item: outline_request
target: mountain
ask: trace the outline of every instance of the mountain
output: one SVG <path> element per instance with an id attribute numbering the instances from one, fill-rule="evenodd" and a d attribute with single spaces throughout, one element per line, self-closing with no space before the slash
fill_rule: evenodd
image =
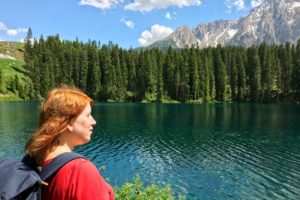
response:
<path id="1" fill-rule="evenodd" d="M 300 38 L 300 0 L 265 0 L 261 5 L 252 9 L 247 15 L 236 20 L 220 20 L 207 24 L 200 24 L 195 28 L 191 29 L 185 25 L 178 28 L 166 38 L 151 45 L 148 47 L 159 47 L 163 45 L 169 44 L 174 47 L 180 48 L 193 45 L 197 45 L 201 48 L 212 46 L 216 46 L 217 44 L 224 45 L 237 45 L 247 47 L 265 42 L 269 44 L 275 44 L 289 42 L 294 43 Z"/>

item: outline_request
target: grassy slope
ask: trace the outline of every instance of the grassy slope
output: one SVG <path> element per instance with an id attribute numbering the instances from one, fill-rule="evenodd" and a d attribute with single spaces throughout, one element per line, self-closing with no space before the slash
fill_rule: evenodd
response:
<path id="1" fill-rule="evenodd" d="M 16 75 L 18 75 L 21 81 L 27 79 L 28 79 L 26 72 L 24 68 L 23 51 L 24 46 L 23 43 L 18 42 L 14 42 L 0 41 L 0 68 L 2 71 L 5 84 L 7 84 L 10 79 L 12 78 Z M 20 100 L 20 99 L 17 95 L 12 93 L 8 91 L 6 94 L 0 94 L 0 101 L 7 101 Z M 3 55 L 12 57 L 16 59 L 13 59 L 3 58 Z"/>
<path id="2" fill-rule="evenodd" d="M 13 57 L 17 60 L 23 61 L 23 58 L 24 44 L 20 42 L 14 42 L 0 41 L 0 53 L 8 55 Z"/>

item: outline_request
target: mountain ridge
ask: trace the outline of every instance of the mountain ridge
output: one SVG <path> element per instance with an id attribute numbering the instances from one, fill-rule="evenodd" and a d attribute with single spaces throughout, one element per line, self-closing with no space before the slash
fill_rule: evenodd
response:
<path id="1" fill-rule="evenodd" d="M 167 37 L 148 46 L 148 48 L 160 46 L 161 43 L 168 44 L 177 48 L 189 47 L 193 45 L 203 48 L 211 46 L 214 47 L 219 44 L 223 46 L 230 45 L 235 45 L 247 47 L 254 45 L 257 45 L 263 42 L 270 44 L 276 44 L 288 42 L 294 43 L 300 38 L 300 0 L 265 0 L 262 4 L 250 10 L 248 14 L 235 20 L 223 20 L 221 19 L 207 24 L 201 23 L 196 27 L 191 29 L 185 25 L 179 27 Z"/>

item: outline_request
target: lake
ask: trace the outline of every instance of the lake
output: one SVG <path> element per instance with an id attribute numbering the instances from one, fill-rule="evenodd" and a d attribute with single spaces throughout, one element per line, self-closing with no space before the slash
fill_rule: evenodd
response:
<path id="1" fill-rule="evenodd" d="M 119 186 L 129 181 L 138 174 L 145 184 L 155 183 L 161 186 L 170 184 L 176 195 L 183 195 L 188 199 L 300 199 L 300 105 L 239 103 L 193 105 L 189 104 L 160 104 L 96 103 L 93 108 L 93 115 L 97 122 L 91 142 L 83 146 L 76 148 L 76 151 L 91 159 L 99 169 L 104 165 L 106 169 L 100 172 L 113 186 Z M 37 124 L 39 104 L 26 102 L 1 102 L 0 107 L 0 159 L 9 156 L 21 158 L 25 142 Z"/>

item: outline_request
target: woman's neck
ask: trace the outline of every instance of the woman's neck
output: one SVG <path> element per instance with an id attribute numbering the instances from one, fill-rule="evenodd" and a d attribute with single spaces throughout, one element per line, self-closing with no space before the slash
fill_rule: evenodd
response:
<path id="1" fill-rule="evenodd" d="M 65 144 L 60 144 L 54 147 L 53 150 L 48 153 L 44 161 L 50 160 L 53 159 L 59 155 L 66 152 L 71 152 L 73 151 L 73 147 L 72 149 L 69 145 L 66 144 L 68 143 L 63 143 Z"/>

